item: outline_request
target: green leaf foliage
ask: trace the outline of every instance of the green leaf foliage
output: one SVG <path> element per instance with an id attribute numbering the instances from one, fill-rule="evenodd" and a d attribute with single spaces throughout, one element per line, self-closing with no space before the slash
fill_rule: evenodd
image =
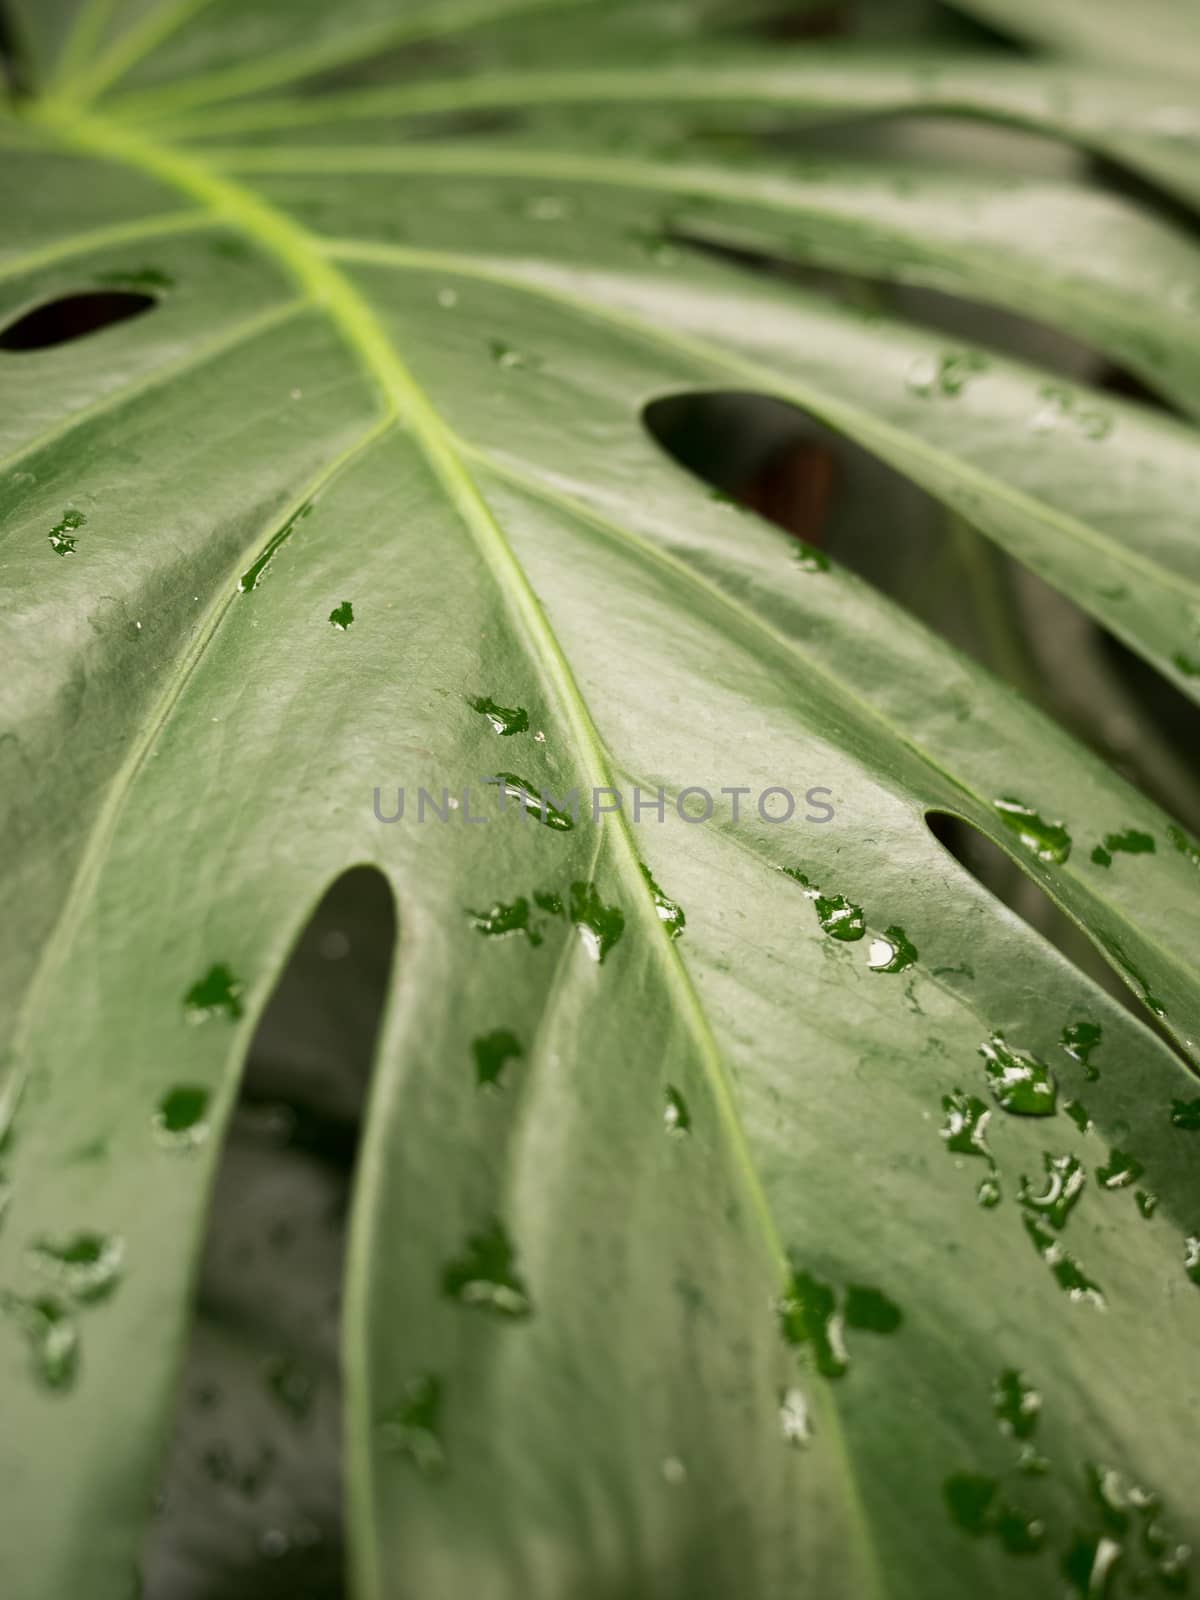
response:
<path id="1" fill-rule="evenodd" d="M 1200 1536 L 1194 1477 L 1200 1241 L 1194 1066 L 1200 1056 L 1200 850 L 1170 817 L 1045 716 L 860 579 L 708 492 L 660 448 L 642 418 L 652 401 L 702 391 L 763 393 L 804 410 L 904 475 L 1100 623 L 1192 699 L 1200 698 L 1199 247 L 1177 211 L 1079 181 L 793 150 L 767 133 L 916 112 L 1021 125 L 1109 159 L 1184 206 L 1200 199 L 1193 48 L 1127 48 L 1155 31 L 1115 3 L 966 8 L 1048 48 L 1047 56 L 766 44 L 748 8 L 655 0 L 13 0 L 19 90 L 0 121 L 0 329 L 68 294 L 142 294 L 142 314 L 45 350 L 0 349 L 5 944 L 0 987 L 11 1022 L 0 1072 L 0 1593 L 8 1600 L 130 1595 L 171 1413 L 215 1167 L 251 1035 L 314 905 L 348 867 L 373 865 L 394 897 L 399 931 L 357 1170 L 341 1333 L 351 1591 L 362 1600 L 634 1600 L 1109 1595 L 1179 1589 Z M 1044 321 L 1137 376 L 1150 400 L 1125 400 L 700 246 L 945 292 Z M 992 897 L 931 835 L 929 812 L 958 816 L 1004 850 L 1089 938 L 1134 994 L 1137 1017 Z M 778 824 L 753 796 L 820 789 L 833 818 Z M 587 812 L 593 789 L 664 794 L 666 820 Z M 751 792 L 700 826 L 675 806 L 688 788 Z M 417 822 L 417 792 L 492 795 L 480 826 L 464 801 Z M 278 1365 L 267 1377 L 301 1420 L 306 1389 Z"/>

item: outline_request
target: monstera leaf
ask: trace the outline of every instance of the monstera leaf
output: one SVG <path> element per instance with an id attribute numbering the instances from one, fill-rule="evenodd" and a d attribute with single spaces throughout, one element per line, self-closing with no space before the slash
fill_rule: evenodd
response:
<path id="1" fill-rule="evenodd" d="M 892 55 L 764 43 L 749 9 L 665 0 L 9 0 L 17 88 L 0 126 L 5 194 L 0 284 L 4 554 L 5 996 L 14 1019 L 0 1086 L 1 1591 L 8 1600 L 126 1596 L 151 1517 L 215 1168 L 252 1031 L 316 903 L 347 868 L 369 866 L 388 884 L 399 928 L 357 1167 L 341 1335 L 351 1590 L 361 1597 L 977 1597 L 1182 1588 L 1200 1528 L 1191 1482 L 1199 1417 L 1200 1189 L 1196 1179 L 1200 851 L 1172 819 L 1040 713 L 859 579 L 710 492 L 664 452 L 643 419 L 654 401 L 704 392 L 767 394 L 817 417 L 943 502 L 1195 698 L 1200 687 L 1200 465 L 1188 416 L 1200 411 L 1200 251 L 1178 214 L 1135 196 L 1157 183 L 1179 208 L 1200 196 L 1192 49 L 1125 51 L 1132 12 L 1116 3 L 970 8 L 1098 65 L 994 53 Z M 1125 401 L 731 261 L 727 248 L 941 290 L 1043 319 L 1137 375 L 1148 401 Z M 1143 190 L 799 152 L 775 131 L 906 110 L 1018 122 L 1119 162 Z M 989 894 L 930 832 L 931 814 L 951 815 L 997 844 L 1087 935 L 1132 991 L 1128 1010 Z M 85 337 L 24 349 L 41 307 L 82 296 L 128 315 Z"/>

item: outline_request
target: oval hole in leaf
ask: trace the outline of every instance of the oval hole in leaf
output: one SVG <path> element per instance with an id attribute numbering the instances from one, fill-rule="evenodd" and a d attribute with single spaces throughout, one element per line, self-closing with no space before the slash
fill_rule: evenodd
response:
<path id="1" fill-rule="evenodd" d="M 831 558 L 906 610 L 937 635 L 1011 685 L 1195 834 L 1200 831 L 1200 778 L 1189 752 L 1200 747 L 1200 708 L 1119 643 L 1072 599 L 1027 568 L 904 475 L 792 404 L 761 394 L 729 391 L 682 393 L 655 399 L 643 411 L 644 426 L 662 449 L 722 497 L 766 517 L 816 551 L 815 562 Z"/>
<path id="2" fill-rule="evenodd" d="M 1137 1021 L 1150 1028 L 1179 1058 L 1189 1065 L 1172 1038 L 1104 956 L 1092 939 L 1054 902 L 1018 860 L 971 823 L 958 815 L 932 809 L 925 814 L 926 825 L 940 845 L 984 888 L 1048 942 L 1130 1013 Z"/>
<path id="3" fill-rule="evenodd" d="M 0 349 L 15 352 L 26 352 L 49 348 L 77 340 L 108 327 L 144 314 L 159 304 L 156 297 L 146 293 L 114 289 L 87 291 L 59 297 L 41 304 L 27 311 L 0 331 Z"/>
<path id="4" fill-rule="evenodd" d="M 341 1600 L 345 1592 L 338 1335 L 346 1223 L 358 1137 L 380 1017 L 390 981 L 397 923 L 390 889 L 377 869 L 360 866 L 343 874 L 327 891 L 300 936 L 256 1029 L 218 1169 L 173 1433 L 163 1477 L 161 1508 L 144 1552 L 144 1600 L 220 1595 L 221 1600 Z"/>

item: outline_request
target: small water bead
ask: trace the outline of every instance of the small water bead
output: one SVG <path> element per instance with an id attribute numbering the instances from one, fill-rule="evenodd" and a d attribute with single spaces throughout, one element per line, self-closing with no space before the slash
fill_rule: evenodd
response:
<path id="1" fill-rule="evenodd" d="M 1200 1285 L 1200 1236 L 1188 1236 L 1185 1241 L 1185 1250 L 1184 1259 L 1186 1273 L 1193 1283 Z"/>
<path id="2" fill-rule="evenodd" d="M 60 520 L 48 534 L 48 538 L 53 550 L 62 557 L 76 553 L 78 530 L 85 526 L 87 521 L 85 514 L 73 509 L 66 509 Z"/>
<path id="3" fill-rule="evenodd" d="M 805 572 L 814 574 L 827 573 L 831 570 L 831 561 L 823 551 L 802 541 L 797 541 L 792 556 L 793 561 Z"/>
<path id="4" fill-rule="evenodd" d="M 160 1143 L 177 1148 L 190 1148 L 200 1144 L 207 1138 L 209 1131 L 207 1117 L 210 1095 L 206 1087 L 190 1085 L 181 1085 L 173 1088 L 164 1095 L 154 1113 L 152 1124 Z"/>
<path id="5" fill-rule="evenodd" d="M 530 816 L 554 831 L 572 831 L 576 825 L 571 816 L 557 807 L 526 780 L 513 773 L 497 773 L 489 781 L 495 784 L 506 798 L 515 799 L 523 809 L 526 816 Z"/>
<path id="6" fill-rule="evenodd" d="M 570 885 L 570 919 L 578 931 L 588 956 L 598 964 L 602 964 L 623 935 L 625 923 L 624 915 L 620 908 L 604 902 L 595 883 L 588 881 L 576 881 Z"/>
<path id="7" fill-rule="evenodd" d="M 1005 1500 L 1000 1493 L 1000 1480 L 983 1474 L 957 1473 L 946 1479 L 943 1488 L 944 1499 L 951 1518 L 962 1531 L 975 1538 L 995 1537 L 1010 1555 L 1034 1555 L 1044 1546 L 1046 1529 L 1044 1522 Z"/>
<path id="8" fill-rule="evenodd" d="M 963 391 L 971 378 L 987 370 L 988 362 L 979 351 L 967 350 L 946 353 L 937 358 L 930 356 L 920 357 L 911 363 L 906 376 L 906 384 L 911 392 L 923 398 L 939 395 L 956 399 Z"/>
<path id="9" fill-rule="evenodd" d="M 1173 1099 L 1171 1105 L 1170 1122 L 1176 1128 L 1187 1131 L 1200 1131 L 1200 1097 L 1189 1101 Z"/>
<path id="10" fill-rule="evenodd" d="M 1029 1440 L 1035 1435 L 1043 1403 L 1041 1394 L 1030 1384 L 1016 1368 L 1002 1370 L 992 1386 L 993 1410 L 1002 1433 L 1019 1440 Z"/>
<path id="11" fill-rule="evenodd" d="M 518 350 L 501 339 L 491 339 L 488 346 L 493 361 L 502 368 L 515 369 L 538 370 L 543 364 L 540 358 Z"/>
<path id="12" fill-rule="evenodd" d="M 473 926 L 485 937 L 501 938 L 513 934 L 524 934 L 535 947 L 541 944 L 543 935 L 537 925 L 531 919 L 531 909 L 529 901 L 523 896 L 510 903 L 497 902 L 485 911 L 468 910 L 467 914 L 472 920 Z"/>
<path id="13" fill-rule="evenodd" d="M 40 1240 L 32 1246 L 31 1255 L 36 1267 L 58 1280 L 64 1292 L 77 1303 L 87 1304 L 100 1301 L 110 1296 L 118 1285 L 123 1268 L 125 1245 L 120 1236 L 81 1232 L 65 1240 Z"/>
<path id="14" fill-rule="evenodd" d="M 436 296 L 437 304 L 444 309 L 454 309 L 459 304 L 459 297 L 456 290 L 449 286 L 438 289 Z"/>
<path id="15" fill-rule="evenodd" d="M 503 1087 L 508 1063 L 521 1058 L 524 1052 L 520 1042 L 510 1030 L 499 1029 L 473 1040 L 472 1051 L 475 1063 L 477 1084 L 480 1088 L 497 1089 Z"/>
<path id="16" fill-rule="evenodd" d="M 268 1391 L 278 1405 L 297 1423 L 305 1421 L 311 1413 L 318 1387 L 316 1375 L 288 1354 L 270 1358 L 264 1369 L 264 1379 Z"/>
<path id="17" fill-rule="evenodd" d="M 1010 1048 L 1000 1034 L 978 1047 L 986 1063 L 986 1071 L 993 1096 L 1004 1110 L 1020 1115 L 1045 1116 L 1053 1114 L 1056 1107 L 1057 1087 L 1049 1068 L 1037 1058 Z"/>
<path id="18" fill-rule="evenodd" d="M 1082 1195 L 1086 1180 L 1086 1173 L 1080 1162 L 1072 1155 L 1053 1156 L 1045 1152 L 1043 1159 L 1045 1169 L 1044 1186 L 1039 1190 L 1026 1178 L 1022 1177 L 1019 1199 L 1026 1208 L 1041 1215 L 1057 1230 L 1061 1231 Z"/>
<path id="19" fill-rule="evenodd" d="M 1090 1279 L 1076 1260 L 1065 1250 L 1052 1233 L 1047 1232 L 1035 1215 L 1026 1212 L 1023 1220 L 1026 1232 L 1038 1253 L 1049 1267 L 1058 1286 L 1073 1302 L 1089 1304 L 1100 1311 L 1106 1308 L 1106 1302 L 1103 1293 L 1097 1284 Z"/>
<path id="20" fill-rule="evenodd" d="M 184 1004 L 190 1021 L 200 1023 L 221 1015 L 231 1020 L 240 1019 L 243 1014 L 241 999 L 244 986 L 225 963 L 216 963 L 185 993 Z"/>
<path id="21" fill-rule="evenodd" d="M 1096 1169 L 1096 1177 L 1107 1190 L 1118 1190 L 1136 1182 L 1144 1173 L 1144 1165 L 1135 1158 L 1113 1147 L 1110 1153 L 1108 1162 Z"/>
<path id="22" fill-rule="evenodd" d="M 863 910 L 841 895 L 827 897 L 819 894 L 814 899 L 814 905 L 821 929 L 831 937 L 844 942 L 853 942 L 863 938 L 866 930 Z"/>
<path id="23" fill-rule="evenodd" d="M 993 1209 L 1001 1203 L 1002 1192 L 998 1178 L 994 1172 L 980 1180 L 977 1192 L 977 1200 L 980 1206 L 985 1209 Z"/>
<path id="24" fill-rule="evenodd" d="M 445 1470 L 446 1460 L 442 1437 L 442 1416 L 444 1401 L 444 1382 L 438 1375 L 426 1374 L 412 1379 L 406 1384 L 402 1400 L 381 1418 L 378 1429 L 382 1446 L 389 1454 L 404 1456 L 426 1477 L 437 1477 Z"/>
<path id="25" fill-rule="evenodd" d="M 1084 1066 L 1087 1079 L 1092 1082 L 1099 1078 L 1099 1071 L 1091 1062 L 1091 1055 L 1102 1042 L 1102 1025 L 1084 1020 L 1067 1025 L 1063 1030 L 1060 1042 L 1067 1054 Z"/>
<path id="26" fill-rule="evenodd" d="M 893 1333 L 902 1325 L 903 1316 L 900 1308 L 881 1291 L 869 1287 L 851 1284 L 846 1291 L 844 1313 L 847 1327 L 867 1330 L 883 1334 Z"/>
<path id="27" fill-rule="evenodd" d="M 1106 438 L 1112 431 L 1113 420 L 1110 414 L 1088 403 L 1082 403 L 1071 388 L 1057 384 L 1043 384 L 1038 391 L 1042 404 L 1029 423 L 1030 431 L 1037 433 L 1051 432 L 1065 424 L 1078 434 L 1096 443 Z"/>
<path id="28" fill-rule="evenodd" d="M 666 1483 L 673 1487 L 677 1487 L 686 1482 L 688 1476 L 685 1464 L 678 1457 L 667 1457 L 661 1464 L 661 1472 Z"/>
<path id="29" fill-rule="evenodd" d="M 350 627 L 354 620 L 353 604 L 348 600 L 343 600 L 329 615 L 328 621 L 336 630 L 345 632 Z"/>
<path id="30" fill-rule="evenodd" d="M 1138 1189 L 1135 1193 L 1135 1201 L 1142 1217 L 1149 1219 L 1154 1215 L 1159 1203 L 1159 1197 L 1148 1190 Z"/>
<path id="31" fill-rule="evenodd" d="M 669 1134 L 679 1136 L 689 1134 L 691 1127 L 691 1118 L 684 1098 L 680 1092 L 671 1085 L 667 1085 L 665 1091 L 664 1127 Z"/>
<path id="32" fill-rule="evenodd" d="M 652 896 L 658 917 L 671 939 L 678 939 L 686 927 L 686 917 L 681 907 L 665 895 L 644 863 L 639 863 L 640 869 Z"/>
<path id="33" fill-rule="evenodd" d="M 1081 1102 L 1072 1100 L 1064 1102 L 1063 1110 L 1080 1131 L 1085 1134 L 1089 1132 L 1094 1125 L 1086 1109 Z"/>
<path id="34" fill-rule="evenodd" d="M 464 1252 L 447 1264 L 442 1275 L 442 1289 L 446 1296 L 462 1304 L 511 1320 L 525 1319 L 532 1313 L 532 1304 L 526 1287 L 516 1270 L 514 1250 L 504 1225 L 494 1217 L 483 1230 L 468 1237 Z"/>
<path id="35" fill-rule="evenodd" d="M 75 1383 L 78 1374 L 80 1350 L 78 1327 L 73 1316 L 57 1298 L 47 1295 L 26 1300 L 13 1296 L 5 1296 L 0 1304 L 21 1326 L 29 1347 L 35 1375 L 44 1386 L 53 1390 L 67 1390 Z"/>
<path id="36" fill-rule="evenodd" d="M 811 1439 L 813 1431 L 806 1396 L 799 1388 L 791 1387 L 781 1392 L 779 1402 L 779 1418 L 782 1437 L 787 1444 L 794 1447 L 806 1446 Z"/>
<path id="37" fill-rule="evenodd" d="M 942 1105 L 946 1120 L 941 1130 L 941 1136 L 946 1142 L 948 1150 L 962 1154 L 979 1156 L 991 1161 L 992 1157 L 986 1142 L 987 1131 L 992 1113 L 990 1108 L 979 1098 L 956 1089 L 953 1094 L 942 1097 Z"/>
<path id="38" fill-rule="evenodd" d="M 1113 855 L 1118 853 L 1137 854 L 1154 854 L 1156 849 L 1155 841 L 1152 836 L 1131 828 L 1120 832 L 1109 833 L 1091 852 L 1091 860 L 1096 864 L 1107 868 L 1111 866 Z"/>
<path id="39" fill-rule="evenodd" d="M 280 549 L 290 537 L 297 523 L 311 514 L 313 508 L 310 502 L 301 506 L 269 540 L 256 560 L 241 577 L 238 584 L 238 593 L 248 593 L 258 588 L 266 575 L 272 561 Z"/>
<path id="40" fill-rule="evenodd" d="M 884 936 L 873 939 L 869 947 L 868 966 L 875 971 L 887 973 L 900 973 L 914 965 L 918 958 L 918 951 L 907 938 L 903 929 L 897 926 L 891 926 L 885 930 Z"/>
<path id="41" fill-rule="evenodd" d="M 1072 841 L 1064 824 L 1060 821 L 1049 822 L 1035 810 L 1021 801 L 1012 797 L 1001 797 L 993 802 L 994 807 L 1007 827 L 1017 835 L 1021 843 L 1043 861 L 1064 864 L 1069 857 Z"/>
<path id="42" fill-rule="evenodd" d="M 522 707 L 503 707 L 490 697 L 477 697 L 468 699 L 468 704 L 478 713 L 486 717 L 498 735 L 508 737 L 527 731 L 529 726 L 528 712 Z"/>
<path id="43" fill-rule="evenodd" d="M 820 1374 L 828 1378 L 840 1378 L 850 1363 L 844 1336 L 846 1327 L 878 1334 L 892 1334 L 903 1324 L 901 1309 L 880 1290 L 861 1285 L 848 1285 L 841 1308 L 834 1288 L 802 1268 L 793 1267 L 784 1295 L 776 1303 L 776 1312 L 783 1337 L 792 1347 L 808 1349 Z"/>

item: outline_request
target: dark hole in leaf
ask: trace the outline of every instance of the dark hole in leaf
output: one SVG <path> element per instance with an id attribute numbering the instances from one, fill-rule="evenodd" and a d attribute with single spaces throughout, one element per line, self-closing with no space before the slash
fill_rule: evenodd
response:
<path id="1" fill-rule="evenodd" d="M 926 813 L 926 823 L 936 840 L 988 891 L 1038 933 L 1126 1009 L 1139 1022 L 1148 1027 L 1176 1054 L 1180 1054 L 1175 1042 L 1082 929 L 1062 910 L 1026 871 L 1023 866 L 973 824 L 956 815 L 934 810 Z"/>
<path id="2" fill-rule="evenodd" d="M 327 891 L 298 940 L 256 1029 L 218 1170 L 172 1439 L 144 1562 L 144 1600 L 342 1600 L 345 1590 L 338 1333 L 347 1218 L 358 1140 L 378 1025 L 390 977 L 396 930 L 391 891 L 375 868 L 345 872 Z M 181 1143 L 168 1159 L 191 1162 L 200 1152 Z"/>
<path id="3" fill-rule="evenodd" d="M 795 558 L 804 569 L 817 575 L 833 560 L 896 602 L 942 638 L 1018 690 L 1194 833 L 1200 832 L 1200 778 L 1189 752 L 1200 747 L 1200 709 L 1155 670 L 1122 646 L 1069 596 L 1054 588 L 901 473 L 793 405 L 765 394 L 703 391 L 662 397 L 645 407 L 644 424 L 663 451 L 711 487 L 714 496 L 767 517 L 800 541 Z"/>
<path id="4" fill-rule="evenodd" d="M 107 289 L 68 295 L 46 302 L 28 311 L 0 331 L 0 349 L 17 352 L 45 349 L 73 341 L 123 321 L 142 315 L 158 304 L 157 298 L 149 294 L 123 290 Z"/>

